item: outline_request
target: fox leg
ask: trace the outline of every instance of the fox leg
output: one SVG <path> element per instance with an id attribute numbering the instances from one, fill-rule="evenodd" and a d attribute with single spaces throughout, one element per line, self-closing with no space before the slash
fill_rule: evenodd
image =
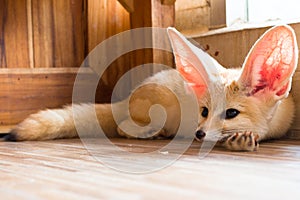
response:
<path id="1" fill-rule="evenodd" d="M 253 134 L 255 133 L 244 131 L 246 132 L 240 133 L 234 133 L 236 134 L 226 136 L 219 141 L 220 144 L 229 150 L 238 151 L 253 151 L 258 150 L 259 145 L 258 142 L 259 137 L 258 134 Z"/>

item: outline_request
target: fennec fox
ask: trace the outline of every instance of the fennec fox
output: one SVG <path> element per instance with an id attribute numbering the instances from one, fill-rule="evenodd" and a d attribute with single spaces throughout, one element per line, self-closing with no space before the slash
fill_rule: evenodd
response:
<path id="1" fill-rule="evenodd" d="M 284 25 L 271 28 L 257 41 L 250 51 L 241 69 L 225 69 L 207 54 L 193 45 L 183 36 L 173 28 L 168 28 L 168 34 L 174 54 L 177 70 L 164 70 L 145 80 L 131 96 L 129 102 L 129 107 L 131 119 L 141 126 L 149 124 L 151 120 L 148 113 L 151 105 L 158 104 L 164 107 L 168 117 L 162 129 L 158 130 L 154 127 L 139 135 L 157 137 L 172 137 L 176 132 L 180 123 L 180 112 L 179 103 L 174 94 L 170 90 L 175 90 L 181 95 L 190 95 L 192 90 L 196 94 L 199 107 L 198 112 L 198 127 L 195 131 L 195 137 L 200 140 L 211 133 L 211 124 L 218 122 L 210 120 L 224 120 L 218 130 L 221 135 L 219 143 L 228 149 L 233 150 L 239 150 L 252 151 L 256 149 L 259 141 L 282 137 L 288 130 L 293 120 L 295 107 L 292 98 L 289 94 L 293 75 L 297 65 L 298 57 L 298 49 L 295 34 L 291 27 Z M 39 140 L 45 140 L 77 137 L 77 130 L 83 127 L 88 132 L 93 132 L 93 127 L 89 125 L 89 120 L 95 112 L 103 130 L 108 137 L 124 136 L 135 137 L 121 130 L 120 126 L 131 126 L 129 116 L 124 109 L 124 102 L 115 103 L 116 111 L 125 115 L 118 126 L 112 115 L 111 104 L 79 104 L 58 109 L 44 110 L 30 116 L 14 128 L 4 139 L 8 141 Z M 223 112 L 216 113 L 215 108 L 211 103 L 217 99 L 210 99 L 218 96 L 225 101 Z M 222 85 L 221 93 L 216 95 L 220 90 L 208 89 L 209 85 Z M 75 126 L 73 118 L 73 111 L 77 113 L 80 122 Z M 211 68 L 217 69 L 218 73 L 212 73 Z M 133 133 L 140 130 L 132 129 Z"/>

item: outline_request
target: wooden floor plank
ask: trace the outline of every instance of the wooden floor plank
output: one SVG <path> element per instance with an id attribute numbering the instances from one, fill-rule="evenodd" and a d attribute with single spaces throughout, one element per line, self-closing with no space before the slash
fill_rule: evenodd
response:
<path id="1" fill-rule="evenodd" d="M 260 145 L 259 152 L 235 152 L 227 151 L 220 147 L 215 147 L 211 153 L 202 160 L 198 156 L 201 143 L 194 142 L 181 158 L 170 166 L 156 172 L 137 175 L 122 173 L 111 169 L 96 160 L 85 148 L 79 139 L 40 142 L 0 143 L 0 186 L 1 198 L 6 199 L 137 199 L 193 199 L 252 199 L 256 198 L 275 199 L 286 199 L 300 197 L 300 140 L 291 140 L 271 141 Z M 113 143 L 127 150 L 140 152 L 143 147 L 148 150 L 156 150 L 170 142 L 169 140 L 157 140 L 153 141 L 139 140 L 113 139 Z"/>

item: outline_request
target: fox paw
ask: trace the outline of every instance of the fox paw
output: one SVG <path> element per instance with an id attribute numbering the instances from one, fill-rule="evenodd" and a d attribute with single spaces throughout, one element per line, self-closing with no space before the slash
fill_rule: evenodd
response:
<path id="1" fill-rule="evenodd" d="M 246 131 L 242 133 L 235 133 L 235 134 L 223 137 L 219 142 L 226 148 L 230 150 L 237 151 L 254 151 L 258 150 L 259 146 L 258 140 L 259 136 L 259 135 L 252 132 L 248 132 Z"/>

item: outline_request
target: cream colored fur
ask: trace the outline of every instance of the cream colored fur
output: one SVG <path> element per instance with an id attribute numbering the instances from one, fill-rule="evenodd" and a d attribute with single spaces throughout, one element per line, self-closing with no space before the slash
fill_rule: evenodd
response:
<path id="1" fill-rule="evenodd" d="M 290 27 L 280 26 L 273 29 L 263 38 L 264 42 L 258 43 L 247 58 L 243 69 L 226 69 L 210 58 L 204 53 L 193 46 L 179 33 L 173 29 L 169 29 L 169 32 L 178 70 L 183 69 L 183 74 L 195 69 L 196 64 L 205 76 L 199 76 L 197 82 L 205 81 L 223 88 L 222 92 L 205 90 L 204 94 L 199 94 L 198 101 L 198 110 L 189 111 L 199 113 L 199 120 L 190 122 L 198 125 L 198 130 L 202 130 L 209 136 L 215 127 L 211 127 L 211 120 L 213 124 L 223 120 L 217 131 L 222 134 L 219 143 L 231 150 L 244 150 L 251 151 L 257 149 L 259 141 L 270 139 L 279 138 L 285 135 L 292 123 L 295 109 L 292 97 L 288 95 L 291 78 L 297 64 L 298 54 L 294 33 Z M 80 136 L 93 137 L 97 129 L 98 121 L 103 130 L 108 137 L 114 137 L 123 136 L 131 138 L 145 138 L 172 137 L 177 132 L 181 119 L 179 100 L 188 101 L 192 94 L 179 73 L 175 70 L 165 70 L 149 78 L 133 91 L 130 98 L 116 104 L 81 104 L 65 107 L 61 109 L 45 110 L 31 115 L 15 127 L 5 139 L 14 141 L 31 140 L 43 140 L 78 137 L 77 130 L 86 134 Z M 276 81 L 264 85 L 260 85 L 263 74 L 269 72 L 261 62 L 261 54 L 265 49 L 261 50 L 254 49 L 270 43 L 268 36 L 281 31 L 284 38 L 288 38 L 283 34 L 289 34 L 291 39 L 286 42 L 290 45 L 294 44 L 291 49 L 287 49 L 290 54 L 284 61 L 278 60 L 285 63 L 291 62 L 289 68 L 284 65 L 278 65 L 285 68 L 276 69 L 281 76 L 276 77 Z M 159 105 L 163 107 L 168 117 L 162 128 L 159 127 L 159 122 L 153 122 L 149 116 L 149 110 L 154 105 Z M 214 109 L 213 103 L 224 99 L 225 108 L 220 112 L 224 113 L 228 109 L 235 109 L 240 112 L 236 117 L 229 119 L 224 119 L 219 112 Z M 279 57 L 268 55 L 268 62 L 272 64 Z M 207 108 L 209 112 L 205 118 L 201 115 L 203 108 Z M 209 72 L 212 67 L 216 68 L 219 73 Z M 112 106 L 118 118 L 116 123 L 112 110 Z M 138 125 L 145 128 L 138 128 L 131 123 L 131 119 Z M 216 99 L 211 99 L 211 93 L 215 94 Z M 284 77 L 283 81 L 279 83 L 280 77 Z M 204 67 L 203 63 L 210 64 Z M 129 113 L 126 107 L 129 104 Z M 193 75 L 197 74 L 197 69 Z M 97 119 L 96 123 L 93 119 Z"/>
<path id="2" fill-rule="evenodd" d="M 279 102 L 278 106 L 270 117 L 270 113 L 277 102 L 267 100 L 260 102 L 258 100 L 240 94 L 232 95 L 232 87 L 236 81 L 227 79 L 223 86 L 227 88 L 227 103 L 228 107 L 243 108 L 240 116 L 230 120 L 225 120 L 223 130 L 224 136 L 228 134 L 232 135 L 236 133 L 253 132 L 253 134 L 259 136 L 259 141 L 267 139 L 279 138 L 285 134 L 291 125 L 294 115 L 294 104 L 291 96 Z M 144 82 L 145 86 L 135 93 L 130 101 L 131 117 L 138 123 L 142 125 L 148 124 L 150 119 L 148 113 L 150 106 L 158 103 L 166 108 L 169 117 L 163 129 L 154 136 L 167 137 L 175 134 L 179 125 L 180 114 L 178 111 L 178 103 L 175 97 L 167 88 L 180 91 L 185 95 L 184 83 L 177 72 L 173 70 L 168 70 L 158 73 Z M 44 110 L 32 115 L 16 126 L 12 133 L 15 134 L 16 140 L 45 140 L 63 138 L 70 138 L 77 137 L 77 134 L 73 119 L 72 106 L 68 106 L 62 109 Z M 113 119 L 110 104 L 81 104 L 73 106 L 74 112 L 78 114 L 80 123 L 76 126 L 81 126 L 80 129 L 85 129 L 87 133 L 91 133 L 97 127 L 91 127 L 90 121 L 93 117 L 95 108 L 98 120 L 108 137 L 126 136 L 132 138 L 133 136 L 125 133 L 118 129 L 116 124 Z M 206 130 L 207 126 L 206 122 L 210 118 L 204 119 L 200 117 L 199 128 Z M 255 150 L 254 144 L 253 146 L 239 147 L 234 148 L 234 150 Z M 115 105 L 121 112 L 124 105 L 124 101 Z M 199 101 L 199 109 L 208 105 L 202 103 L 203 101 Z M 230 70 L 230 73 L 240 73 L 240 70 Z M 158 130 L 149 130 L 149 134 L 153 131 Z M 227 148 L 232 149 L 229 145 Z"/>

